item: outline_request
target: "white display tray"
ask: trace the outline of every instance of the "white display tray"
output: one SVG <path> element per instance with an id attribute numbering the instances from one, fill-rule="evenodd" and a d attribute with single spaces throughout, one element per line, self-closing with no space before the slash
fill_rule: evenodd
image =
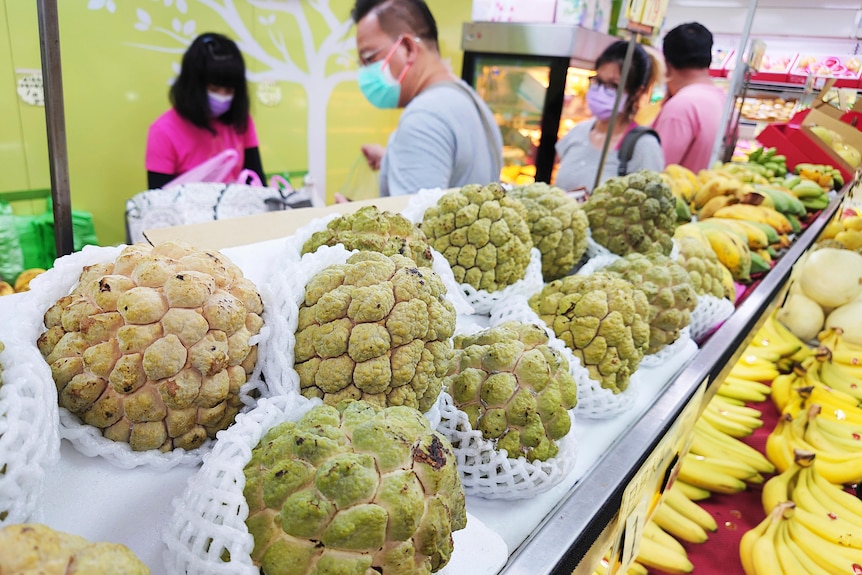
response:
<path id="1" fill-rule="evenodd" d="M 166 574 L 162 559 L 164 549 L 160 531 L 174 511 L 170 502 L 184 491 L 187 480 L 198 468 L 177 466 L 164 472 L 148 468 L 120 469 L 102 459 L 87 457 L 77 452 L 66 440 L 62 442 L 60 463 L 48 473 L 41 505 L 32 519 L 60 530 L 78 534 L 94 541 L 110 541 L 126 544 L 149 566 L 154 575 Z M 451 561 L 441 573 L 448 575 L 492 575 L 499 572 L 512 552 L 528 538 L 578 481 L 586 477 L 590 469 L 622 434 L 645 412 L 665 387 L 697 351 L 696 345 L 690 341 L 659 367 L 639 369 L 632 383 L 640 388 L 634 408 L 611 420 L 591 420 L 577 417 L 574 429 L 579 445 L 578 459 L 573 471 L 556 487 L 531 499 L 512 501 L 467 497 L 468 527 L 455 534 L 455 550 Z M 267 275 L 272 257 L 281 247 L 284 240 L 271 240 L 223 250 L 253 282 L 262 282 Z M 0 318 L 13 318 L 16 304 L 27 295 L 0 297 Z"/>

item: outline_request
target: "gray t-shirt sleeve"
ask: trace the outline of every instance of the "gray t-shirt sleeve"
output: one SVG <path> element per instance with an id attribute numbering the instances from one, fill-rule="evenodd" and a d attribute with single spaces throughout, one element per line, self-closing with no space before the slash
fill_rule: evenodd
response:
<path id="1" fill-rule="evenodd" d="M 661 145 L 655 137 L 649 134 L 644 134 L 636 141 L 632 157 L 627 166 L 627 171 L 630 173 L 643 169 L 659 172 L 663 171 L 665 167 L 665 161 Z"/>
<path id="2" fill-rule="evenodd" d="M 454 144 L 455 138 L 448 126 L 433 114 L 419 110 L 404 114 L 386 150 L 388 163 L 387 184 L 388 191 L 391 196 L 413 194 L 424 188 L 448 188 L 455 155 Z"/>

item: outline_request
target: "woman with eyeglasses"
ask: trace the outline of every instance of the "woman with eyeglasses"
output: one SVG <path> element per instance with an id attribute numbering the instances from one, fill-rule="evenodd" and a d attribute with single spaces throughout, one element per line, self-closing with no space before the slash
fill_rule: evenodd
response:
<path id="1" fill-rule="evenodd" d="M 621 81 L 621 73 L 628 45 L 628 41 L 617 41 L 610 45 L 598 58 L 595 65 L 596 74 L 592 77 L 586 100 L 593 118 L 577 124 L 555 145 L 560 162 L 554 185 L 567 190 L 592 190 L 613 111 L 618 87 Z M 618 175 L 620 170 L 620 150 L 626 148 L 622 145 L 629 132 L 634 139 L 633 151 L 625 166 L 625 173 L 631 173 L 641 169 L 661 171 L 665 165 L 661 145 L 654 132 L 631 131 L 638 126 L 634 121 L 642 95 L 648 92 L 655 79 L 651 58 L 640 45 L 636 45 L 611 135 L 610 145 L 599 182 Z"/>
<path id="2" fill-rule="evenodd" d="M 220 34 L 206 33 L 197 37 L 184 54 L 180 74 L 169 91 L 172 108 L 163 114 L 149 128 L 146 152 L 146 166 L 149 189 L 160 188 L 175 178 L 228 149 L 236 150 L 239 160 L 224 181 L 235 181 L 243 169 L 254 170 L 263 180 L 264 176 L 255 127 L 249 112 L 249 99 L 243 58 L 235 42 Z"/>

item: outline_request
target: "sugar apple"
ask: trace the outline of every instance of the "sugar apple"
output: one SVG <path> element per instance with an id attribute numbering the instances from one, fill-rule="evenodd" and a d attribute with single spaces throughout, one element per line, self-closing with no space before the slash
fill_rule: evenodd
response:
<path id="1" fill-rule="evenodd" d="M 404 406 L 381 408 L 360 400 L 333 406 L 316 406 L 297 422 L 284 423 L 270 430 L 262 439 L 244 470 L 246 479 L 244 495 L 249 507 L 248 528 L 254 539 L 253 560 L 264 575 L 397 575 L 430 574 L 447 565 L 453 549 L 452 532 L 466 527 L 465 499 L 451 446 L 443 436 L 432 430 L 423 414 Z"/>
<path id="2" fill-rule="evenodd" d="M 565 277 L 547 284 L 543 290 L 530 298 L 529 303 L 542 319 L 571 350 L 589 372 L 592 379 L 616 393 L 624 391 L 647 350 L 650 335 L 649 322 L 649 303 L 645 294 L 630 283 L 609 273 L 597 272 L 589 275 Z"/>
<path id="3" fill-rule="evenodd" d="M 709 295 L 719 298 L 728 297 L 723 282 L 723 266 L 719 261 L 714 251 L 696 238 L 686 237 L 676 237 L 678 252 L 677 261 L 688 271 L 693 288 L 698 295 Z"/>
<path id="4" fill-rule="evenodd" d="M 55 575 L 149 575 L 150 571 L 125 545 L 104 542 L 92 543 L 79 536 L 57 531 L 40 524 L 14 524 L 0 529 L 0 573 L 11 575 L 24 574 Z"/>
<path id="5" fill-rule="evenodd" d="M 650 338 L 647 353 L 655 353 L 678 339 L 681 329 L 689 325 L 691 313 L 697 305 L 697 295 L 693 288 L 689 274 L 686 269 L 667 256 L 656 253 L 647 254 L 631 253 L 602 270 L 611 273 L 616 273 L 645 293 L 650 304 Z"/>
<path id="6" fill-rule="evenodd" d="M 107 439 L 129 443 L 133 450 L 195 448 L 232 423 L 242 404 L 238 393 L 256 363 L 257 349 L 249 341 L 262 327 L 263 302 L 254 284 L 243 276 L 240 269 L 217 251 L 203 251 L 181 243 L 168 242 L 155 247 L 136 245 L 125 248 L 114 262 L 85 267 L 72 293 L 59 299 L 44 315 L 45 330 L 37 342 L 57 385 L 60 406 L 80 417 L 85 423 L 99 428 Z"/>
<path id="7" fill-rule="evenodd" d="M 565 358 L 548 345 L 549 338 L 543 327 L 517 322 L 506 322 L 473 335 L 454 338 L 455 356 L 445 385 L 456 406 L 467 414 L 472 428 L 481 431 L 485 439 L 495 440 L 497 449 L 505 449 L 511 458 L 525 457 L 528 461 L 548 459 L 558 454 L 557 440 L 565 436 L 571 428 L 571 420 L 567 411 L 577 404 L 577 386 Z"/>
<path id="8" fill-rule="evenodd" d="M 398 254 L 412 258 L 416 265 L 430 267 L 433 262 L 429 244 L 424 232 L 400 214 L 379 211 L 376 206 L 364 206 L 354 213 L 339 217 L 330 222 L 325 230 L 314 233 L 301 249 L 303 253 L 315 252 L 320 246 L 342 244 L 346 249 L 375 251 L 388 255 Z"/>
<path id="9" fill-rule="evenodd" d="M 295 368 L 299 375 L 301 391 L 306 397 L 321 397 L 326 404 L 337 405 L 342 399 L 364 399 L 379 405 L 403 405 L 427 411 L 438 398 L 453 352 L 451 340 L 455 325 L 455 308 L 445 297 L 445 288 L 439 277 L 428 267 L 417 267 L 412 260 L 400 255 L 386 256 L 376 252 L 360 252 L 351 256 L 346 264 L 332 266 L 313 277 L 306 287 L 304 301 L 300 307 L 295 349 Z"/>
<path id="10" fill-rule="evenodd" d="M 586 251 L 588 220 L 586 214 L 576 200 L 566 195 L 564 190 L 540 182 L 526 186 L 515 188 L 510 192 L 511 196 L 521 201 L 527 209 L 529 226 L 533 243 L 542 253 L 542 271 L 545 281 L 551 281 L 567 274 L 580 260 Z"/>
<path id="11" fill-rule="evenodd" d="M 669 255 L 672 249 L 672 238 L 676 222 L 675 199 L 667 185 L 662 180 L 660 174 L 645 169 L 626 176 L 611 178 L 595 189 L 583 207 L 589 219 L 589 224 L 593 240 L 615 254 L 623 256 L 633 252 L 643 253 L 656 252 Z"/>
<path id="12" fill-rule="evenodd" d="M 524 278 L 533 245 L 527 221 L 528 215 L 523 204 L 509 195 L 499 184 L 493 183 L 486 186 L 468 185 L 459 190 L 446 193 L 436 205 L 426 210 L 421 227 L 431 241 L 431 246 L 445 257 L 451 266 L 456 280 L 488 292 L 498 291 Z"/>

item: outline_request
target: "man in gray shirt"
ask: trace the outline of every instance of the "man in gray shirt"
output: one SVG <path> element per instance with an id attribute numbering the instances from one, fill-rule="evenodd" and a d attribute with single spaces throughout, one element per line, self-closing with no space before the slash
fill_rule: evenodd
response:
<path id="1" fill-rule="evenodd" d="M 423 188 L 449 188 L 473 183 L 484 184 L 499 180 L 502 163 L 502 139 L 490 109 L 467 84 L 452 75 L 441 58 L 438 49 L 436 23 L 424 0 L 357 0 L 351 15 L 357 24 L 357 49 L 360 57 L 359 86 L 366 98 L 378 108 L 405 108 L 396 130 L 391 136 L 386 149 L 373 145 L 362 146 L 371 168 L 380 169 L 380 195 L 398 195 L 414 193 Z"/>

